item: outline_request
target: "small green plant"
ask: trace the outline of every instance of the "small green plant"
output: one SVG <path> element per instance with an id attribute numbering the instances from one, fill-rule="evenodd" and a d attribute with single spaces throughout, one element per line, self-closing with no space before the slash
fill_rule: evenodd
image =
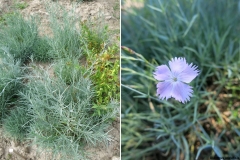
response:
<path id="1" fill-rule="evenodd" d="M 23 10 L 24 9 L 29 6 L 28 5 L 26 2 L 22 2 L 20 3 L 15 3 L 14 7 L 17 9 Z"/>
<path id="2" fill-rule="evenodd" d="M 116 108 L 113 108 L 117 106 L 115 105 L 119 103 L 113 102 L 116 100 L 112 100 L 107 104 L 102 105 L 100 104 L 101 105 L 97 104 L 93 104 L 92 108 L 93 108 L 94 111 L 93 116 L 94 116 L 100 117 L 105 116 L 110 114 L 108 113 L 112 113 L 113 110 L 116 110 Z M 107 117 L 109 118 L 105 121 L 110 122 L 111 122 L 115 120 L 116 118 L 116 116 L 114 115 L 110 116 Z"/>
<path id="3" fill-rule="evenodd" d="M 12 154 L 7 154 L 7 160 L 11 160 L 12 158 Z"/>
<path id="4" fill-rule="evenodd" d="M 108 113 L 112 109 L 107 105 L 114 99 L 119 100 L 120 85 L 119 78 L 119 73 L 120 63 L 118 54 L 119 50 L 117 45 L 112 45 L 106 49 L 106 45 L 109 37 L 108 32 L 108 27 L 106 26 L 102 27 L 101 24 L 95 23 L 89 22 L 81 22 L 81 31 L 85 46 L 85 51 L 88 63 L 88 65 L 93 66 L 93 70 L 90 77 L 93 82 L 95 90 L 95 94 L 94 103 L 93 107 L 95 116 L 101 116 Z M 94 26 L 97 24 L 99 27 Z"/>
<path id="5" fill-rule="evenodd" d="M 118 46 L 117 45 L 115 46 L 109 47 L 104 53 L 99 55 L 97 54 L 90 58 L 89 59 L 89 63 L 93 63 L 94 61 L 94 70 L 90 77 L 92 80 L 96 90 L 95 105 L 92 107 L 95 108 L 96 112 L 95 114 L 99 116 L 108 112 L 110 110 L 107 106 L 108 103 L 113 99 L 119 100 L 120 98 L 120 93 L 119 95 L 120 90 L 119 73 L 120 66 L 118 58 L 119 57 L 117 53 L 119 52 Z"/>
<path id="6" fill-rule="evenodd" d="M 5 19 L 9 19 L 7 18 L 13 16 L 17 13 L 13 12 L 6 12 L 8 13 L 4 13 L 0 15 L 0 25 L 2 23 L 6 25 L 5 21 L 7 20 Z"/>
<path id="7" fill-rule="evenodd" d="M 114 15 L 112 15 L 116 18 L 120 19 L 120 6 L 119 1 L 116 1 L 114 7 L 113 5 Z"/>
<path id="8" fill-rule="evenodd" d="M 94 27 L 94 24 L 90 22 L 82 22 L 81 24 L 81 28 L 82 36 L 84 39 L 84 41 L 86 46 L 86 50 L 92 54 L 101 54 L 104 49 L 106 41 L 108 36 L 107 35 L 108 27 L 106 26 L 102 27 L 104 28 L 99 28 L 99 31 L 98 28 Z"/>

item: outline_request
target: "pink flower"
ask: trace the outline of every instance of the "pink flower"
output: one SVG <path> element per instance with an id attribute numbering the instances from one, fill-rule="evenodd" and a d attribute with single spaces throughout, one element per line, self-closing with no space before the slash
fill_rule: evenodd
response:
<path id="1" fill-rule="evenodd" d="M 191 86 L 190 86 L 186 83 L 190 83 L 199 73 L 199 70 L 197 70 L 197 66 L 195 66 L 191 63 L 190 65 L 186 63 L 186 59 L 184 58 L 176 58 L 176 57 L 169 61 L 169 67 L 166 65 L 162 65 L 158 66 L 153 74 L 155 79 L 156 79 L 160 81 L 157 85 L 157 95 L 162 100 L 166 98 L 166 100 L 172 97 L 179 101 L 183 103 L 189 101 L 193 91 Z"/>

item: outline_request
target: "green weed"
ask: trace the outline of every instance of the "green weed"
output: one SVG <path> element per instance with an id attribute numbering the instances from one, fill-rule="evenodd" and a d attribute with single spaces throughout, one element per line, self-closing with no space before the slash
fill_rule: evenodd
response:
<path id="1" fill-rule="evenodd" d="M 120 90 L 119 85 L 120 84 L 119 79 L 119 73 L 120 63 L 118 54 L 119 50 L 117 45 L 111 44 L 106 49 L 109 39 L 109 33 L 107 26 L 101 26 L 100 21 L 98 25 L 98 23 L 93 23 L 89 21 L 81 23 L 82 37 L 84 37 L 85 50 L 88 65 L 92 67 L 92 73 L 90 73 L 90 78 L 93 82 L 95 90 L 95 98 L 93 107 L 95 116 L 101 116 L 108 113 L 112 108 L 108 105 L 113 99 L 117 100 L 121 99 L 119 94 Z"/>
<path id="2" fill-rule="evenodd" d="M 17 13 L 13 12 L 6 12 L 8 13 L 4 13 L 0 15 L 0 25 L 2 23 L 6 25 L 5 21 L 7 20 L 5 19 L 9 19 L 7 18 L 13 16 Z"/>
<path id="3" fill-rule="evenodd" d="M 23 3 L 15 3 L 14 6 L 17 10 L 18 9 L 22 10 L 28 7 L 28 4 L 25 2 L 21 2 Z"/>
<path id="4" fill-rule="evenodd" d="M 92 80 L 96 90 L 95 105 L 92 107 L 96 110 L 95 115 L 99 116 L 108 112 L 109 112 L 110 107 L 109 109 L 107 106 L 112 99 L 120 100 L 120 89 L 119 74 L 120 62 L 118 59 L 119 56 L 117 54 L 119 51 L 118 46 L 112 46 L 107 49 L 103 54 L 97 55 L 97 54 L 90 58 L 88 59 L 89 63 L 95 62 L 94 63 L 94 69 L 93 73 L 90 77 Z"/>
<path id="5" fill-rule="evenodd" d="M 104 49 L 108 35 L 107 36 L 108 27 L 106 26 L 103 27 L 105 28 L 96 28 L 93 23 L 91 22 L 85 22 L 81 23 L 82 36 L 84 39 L 84 41 L 86 46 L 87 54 L 90 50 L 90 54 L 101 54 Z M 99 25 L 100 24 L 95 24 L 95 25 Z"/>

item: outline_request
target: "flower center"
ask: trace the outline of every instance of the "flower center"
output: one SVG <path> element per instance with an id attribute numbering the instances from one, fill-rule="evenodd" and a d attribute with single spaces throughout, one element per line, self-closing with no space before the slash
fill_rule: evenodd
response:
<path id="1" fill-rule="evenodd" d="M 176 73 L 172 73 L 170 78 L 173 83 L 176 82 L 176 84 L 179 80 L 179 75 Z"/>
<path id="2" fill-rule="evenodd" d="M 176 82 L 177 81 L 177 77 L 173 77 L 173 81 Z"/>

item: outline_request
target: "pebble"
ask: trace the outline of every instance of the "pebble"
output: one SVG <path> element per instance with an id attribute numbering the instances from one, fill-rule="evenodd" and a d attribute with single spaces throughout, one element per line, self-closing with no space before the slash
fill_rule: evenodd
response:
<path id="1" fill-rule="evenodd" d="M 109 16 L 105 17 L 105 20 L 109 20 L 113 17 L 112 16 Z"/>
<path id="2" fill-rule="evenodd" d="M 112 160 L 120 160 L 120 157 L 114 156 L 113 155 Z"/>

